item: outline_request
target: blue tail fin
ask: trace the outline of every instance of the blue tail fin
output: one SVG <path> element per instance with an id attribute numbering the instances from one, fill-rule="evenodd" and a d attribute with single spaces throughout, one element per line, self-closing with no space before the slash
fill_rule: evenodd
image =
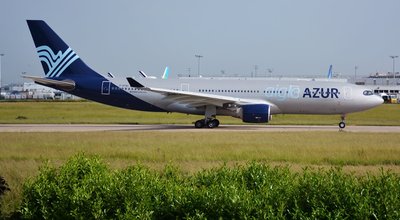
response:
<path id="1" fill-rule="evenodd" d="M 98 74 L 85 64 L 73 50 L 43 21 L 39 20 L 26 20 L 29 27 L 33 40 L 35 44 L 38 55 L 47 78 L 57 78 L 61 79 L 68 78 L 75 78 L 79 75 L 92 76 L 98 76 Z"/>
<path id="2" fill-rule="evenodd" d="M 328 72 L 328 76 L 327 74 L 328 79 L 331 79 L 332 77 L 332 65 L 330 65 Z"/>

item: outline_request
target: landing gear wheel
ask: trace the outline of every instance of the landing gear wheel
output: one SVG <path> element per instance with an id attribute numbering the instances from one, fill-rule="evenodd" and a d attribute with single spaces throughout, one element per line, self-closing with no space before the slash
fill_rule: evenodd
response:
<path id="1" fill-rule="evenodd" d="M 341 117 L 341 123 L 340 121 L 339 126 L 340 130 L 343 130 L 344 129 L 346 125 L 345 124 L 345 120 L 346 114 L 342 114 Z"/>
<path id="2" fill-rule="evenodd" d="M 215 122 L 216 126 L 214 127 L 218 127 L 220 123 L 219 120 L 215 119 L 213 121 Z"/>
<path id="3" fill-rule="evenodd" d="M 207 124 L 208 129 L 209 128 L 213 128 L 218 127 L 219 123 L 219 121 L 215 119 L 212 120 L 210 120 Z"/>
<path id="4" fill-rule="evenodd" d="M 194 124 L 196 129 L 197 128 L 202 128 L 206 127 L 209 128 L 213 128 L 218 127 L 220 123 L 219 120 L 215 119 L 210 119 L 206 124 L 206 120 L 204 119 L 200 119 L 202 120 L 197 120 Z"/>
<path id="5" fill-rule="evenodd" d="M 205 124 L 204 118 L 203 120 L 199 120 L 195 122 L 195 128 L 203 128 Z"/>

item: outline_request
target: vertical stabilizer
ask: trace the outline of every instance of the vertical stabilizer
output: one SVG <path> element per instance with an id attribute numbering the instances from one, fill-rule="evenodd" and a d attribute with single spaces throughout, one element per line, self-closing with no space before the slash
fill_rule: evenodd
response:
<path id="1" fill-rule="evenodd" d="M 327 78 L 330 79 L 332 78 L 332 65 L 330 65 L 328 72 Z"/>
<path id="2" fill-rule="evenodd" d="M 46 78 L 58 78 L 62 79 L 67 78 L 75 78 L 79 75 L 90 76 L 98 76 L 98 74 L 85 64 L 73 50 L 43 21 L 39 20 L 27 20 L 28 25 L 34 42 L 36 47 L 37 53 L 41 62 Z"/>
<path id="3" fill-rule="evenodd" d="M 170 67 L 166 66 L 164 73 L 162 77 L 162 79 L 168 79 L 169 73 L 169 68 Z"/>

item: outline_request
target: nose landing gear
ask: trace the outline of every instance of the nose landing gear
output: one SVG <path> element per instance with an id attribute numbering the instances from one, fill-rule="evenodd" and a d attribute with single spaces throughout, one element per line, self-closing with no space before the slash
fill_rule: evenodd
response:
<path id="1" fill-rule="evenodd" d="M 340 130 L 343 130 L 345 127 L 346 126 L 345 121 L 345 116 L 347 115 L 344 114 L 342 115 L 341 116 L 341 123 L 340 121 L 339 126 Z"/>

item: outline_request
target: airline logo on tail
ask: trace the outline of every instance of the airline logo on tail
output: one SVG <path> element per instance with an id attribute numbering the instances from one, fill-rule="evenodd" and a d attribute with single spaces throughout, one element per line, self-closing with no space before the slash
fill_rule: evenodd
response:
<path id="1" fill-rule="evenodd" d="M 44 62 L 47 66 L 48 71 L 45 74 L 46 78 L 47 77 L 53 78 L 58 77 L 64 72 L 66 68 L 68 68 L 70 64 L 80 57 L 70 48 L 69 48 L 64 52 L 58 51 L 56 55 L 53 50 L 49 47 L 45 45 L 43 46 L 37 47 L 37 51 L 40 61 Z"/>

